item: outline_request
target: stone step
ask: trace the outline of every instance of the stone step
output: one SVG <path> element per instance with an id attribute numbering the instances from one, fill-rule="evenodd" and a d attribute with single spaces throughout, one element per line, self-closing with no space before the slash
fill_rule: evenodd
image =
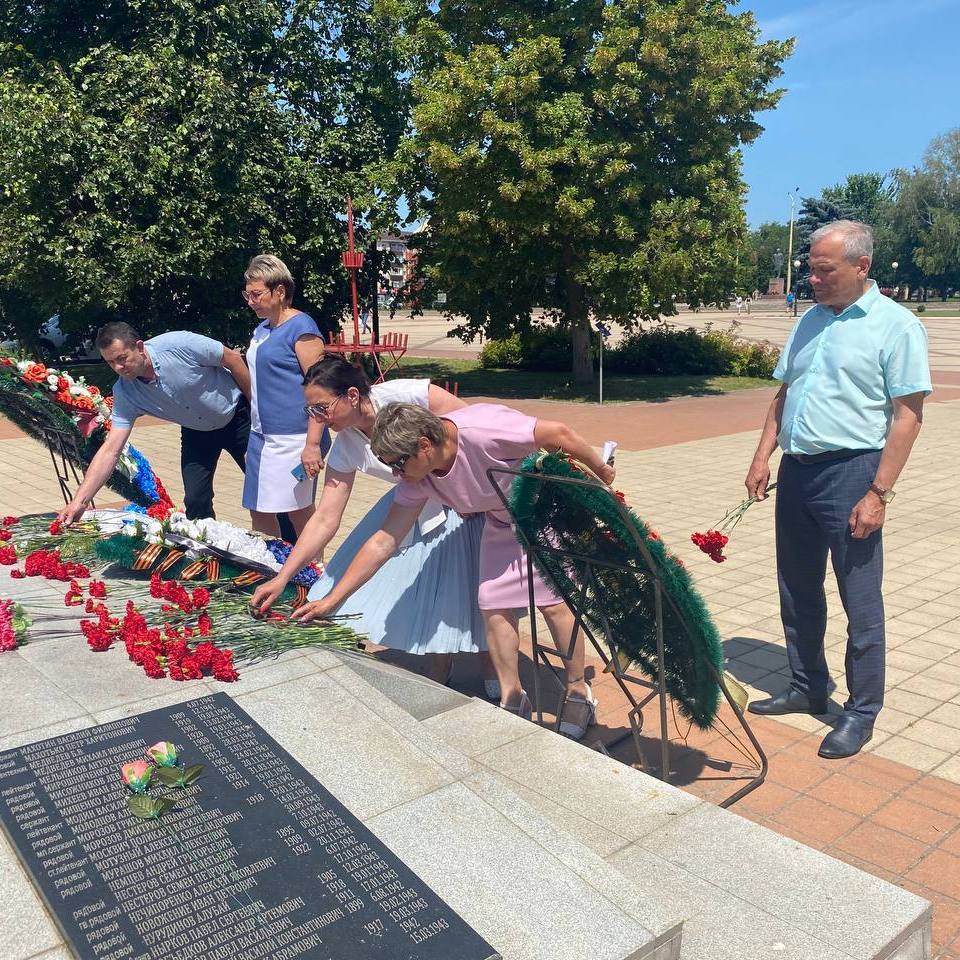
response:
<path id="1" fill-rule="evenodd" d="M 494 776 L 440 738 L 395 701 L 413 698 L 434 718 L 473 703 L 434 684 L 426 691 L 422 679 L 412 679 L 406 695 L 404 676 L 377 669 L 376 685 L 367 681 L 370 660 L 324 651 L 309 655 L 324 671 L 237 695 L 236 700 L 451 906 L 509 960 L 640 960 L 679 960 L 682 926 L 678 918 L 636 894 L 617 868 L 552 824 Z"/>
<path id="2" fill-rule="evenodd" d="M 538 811 L 541 817 L 618 869 L 631 883 L 636 896 L 660 905 L 665 915 L 683 917 L 682 957 L 691 960 L 758 960 L 776 957 L 792 960 L 929 960 L 932 908 L 921 898 L 629 767 L 476 699 L 424 719 L 420 722 Z"/>

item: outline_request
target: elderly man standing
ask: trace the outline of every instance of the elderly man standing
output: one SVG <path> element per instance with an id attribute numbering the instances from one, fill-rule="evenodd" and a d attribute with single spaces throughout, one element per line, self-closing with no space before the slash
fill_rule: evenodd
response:
<path id="1" fill-rule="evenodd" d="M 131 433 L 133 424 L 142 415 L 152 415 L 181 425 L 181 469 L 185 492 L 185 511 L 190 519 L 213 517 L 213 477 L 221 452 L 227 451 L 243 471 L 250 426 L 249 400 L 252 382 L 242 354 L 216 340 L 187 331 L 166 332 L 145 342 L 127 322 L 112 322 L 99 329 L 95 343 L 103 358 L 119 377 L 113 389 L 112 429 L 107 439 L 92 460 L 72 501 L 61 511 L 59 519 L 68 523 L 78 518 L 111 475 Z"/>
<path id="2" fill-rule="evenodd" d="M 770 407 L 745 483 L 749 495 L 765 498 L 770 476 L 769 459 L 778 444 L 784 453 L 779 470 L 776 503 L 776 544 L 781 613 L 792 677 L 791 686 L 779 695 L 749 704 L 755 714 L 827 713 L 829 675 L 824 650 L 827 610 L 824 582 L 829 553 L 849 626 L 845 663 L 848 696 L 841 719 L 821 743 L 820 757 L 839 758 L 854 755 L 869 741 L 884 697 L 885 638 L 882 587 L 882 526 L 898 479 L 921 427 L 924 396 L 931 392 L 926 332 L 914 314 L 881 294 L 868 275 L 873 251 L 873 233 L 866 224 L 836 220 L 811 234 L 810 281 L 818 302 L 793 327 L 773 377 L 784 382 Z"/>

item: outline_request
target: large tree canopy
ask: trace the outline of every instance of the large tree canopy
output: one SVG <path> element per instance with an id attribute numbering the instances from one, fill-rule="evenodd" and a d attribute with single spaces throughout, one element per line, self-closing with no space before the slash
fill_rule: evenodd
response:
<path id="1" fill-rule="evenodd" d="M 848 175 L 843 182 L 824 189 L 819 197 L 808 197 L 803 200 L 795 240 L 795 248 L 802 263 L 798 276 L 798 289 L 805 297 L 812 294 L 806 277 L 811 232 L 830 222 L 841 219 L 852 219 L 869 224 L 874 230 L 874 254 L 871 274 L 881 286 L 893 285 L 899 276 L 891 264 L 896 261 L 896 246 L 892 233 L 893 212 L 896 199 L 896 188 L 891 178 L 884 174 L 872 172 Z"/>
<path id="2" fill-rule="evenodd" d="M 933 140 L 924 155 L 922 163 L 912 171 L 896 171 L 899 192 L 895 210 L 893 229 L 905 279 L 914 285 L 933 285 L 943 289 L 960 287 L 960 128 L 956 128 Z"/>
<path id="3" fill-rule="evenodd" d="M 305 301 L 322 321 L 339 317 L 345 288 L 338 255 L 343 245 L 342 211 L 348 191 L 366 191 L 366 168 L 394 149 L 407 124 L 406 77 L 396 58 L 390 17 L 363 0 L 330 3 L 302 0 L 173 0 L 0 0 L 0 308 L 28 339 L 42 317 L 59 310 L 69 327 L 121 316 L 148 331 L 176 327 L 210 330 L 227 339 L 244 339 L 250 320 L 239 299 L 243 267 L 251 254 L 270 250 L 287 261 L 301 284 Z"/>
<path id="4" fill-rule="evenodd" d="M 725 298 L 730 293 L 738 248 L 745 235 L 739 148 L 761 133 L 754 114 L 777 104 L 781 91 L 770 90 L 791 44 L 761 41 L 752 13 L 733 14 L 723 0 L 509 0 L 439 0 L 418 25 L 420 62 L 414 82 L 414 131 L 405 143 L 397 168 L 416 174 L 408 194 L 413 215 L 430 219 L 420 249 L 424 301 L 445 291 L 448 311 L 466 317 L 459 330 L 469 339 L 481 330 L 494 337 L 528 326 L 533 305 L 552 307 L 572 334 L 574 377 L 582 384 L 593 377 L 589 356 L 589 317 L 626 323 L 671 313 L 678 298 L 695 303 Z"/>

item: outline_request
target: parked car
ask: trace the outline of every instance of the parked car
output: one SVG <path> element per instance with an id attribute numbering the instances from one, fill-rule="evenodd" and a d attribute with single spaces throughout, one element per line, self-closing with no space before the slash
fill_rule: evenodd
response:
<path id="1" fill-rule="evenodd" d="M 38 329 L 37 359 L 46 363 L 52 363 L 64 359 L 74 361 L 97 361 L 101 359 L 94 343 L 94 332 L 79 336 L 75 333 L 65 334 L 60 327 L 60 316 L 56 314 L 47 319 Z M 3 348 L 14 351 L 21 345 L 15 340 L 5 340 L 0 344 Z"/>

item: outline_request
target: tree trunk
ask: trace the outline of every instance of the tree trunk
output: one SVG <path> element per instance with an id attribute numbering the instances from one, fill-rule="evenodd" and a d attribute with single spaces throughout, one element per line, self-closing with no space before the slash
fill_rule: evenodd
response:
<path id="1" fill-rule="evenodd" d="M 590 349 L 591 333 L 587 308 L 582 285 L 575 278 L 576 259 L 570 239 L 565 237 L 562 250 L 565 315 L 570 326 L 573 380 L 576 386 L 587 387 L 593 384 L 594 376 Z"/>

